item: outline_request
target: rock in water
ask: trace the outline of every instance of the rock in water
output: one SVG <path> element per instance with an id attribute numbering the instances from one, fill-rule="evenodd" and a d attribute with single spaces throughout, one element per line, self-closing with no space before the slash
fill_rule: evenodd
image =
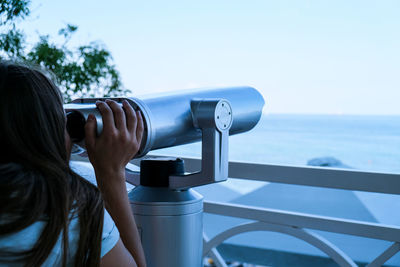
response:
<path id="1" fill-rule="evenodd" d="M 309 160 L 307 163 L 308 166 L 331 167 L 340 168 L 352 168 L 349 166 L 344 164 L 339 160 L 333 157 L 317 157 L 319 158 L 314 158 Z"/>

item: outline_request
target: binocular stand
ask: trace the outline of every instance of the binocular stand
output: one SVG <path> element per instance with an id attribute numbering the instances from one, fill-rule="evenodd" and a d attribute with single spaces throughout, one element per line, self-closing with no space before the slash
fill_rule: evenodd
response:
<path id="1" fill-rule="evenodd" d="M 202 131 L 202 156 L 201 171 L 194 173 L 185 173 L 183 160 L 176 158 L 150 158 L 142 159 L 140 165 L 140 173 L 126 170 L 127 181 L 137 186 L 129 192 L 131 206 L 137 225 L 146 257 L 147 265 L 153 267 L 202 267 L 203 227 L 203 197 L 191 188 L 197 186 L 223 181 L 228 178 L 228 138 L 233 119 L 231 104 L 225 100 L 205 100 L 191 100 L 191 110 L 194 126 Z"/>

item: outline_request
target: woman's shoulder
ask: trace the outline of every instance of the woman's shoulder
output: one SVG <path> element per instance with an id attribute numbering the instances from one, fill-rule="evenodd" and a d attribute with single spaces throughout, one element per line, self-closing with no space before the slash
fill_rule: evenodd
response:
<path id="1" fill-rule="evenodd" d="M 46 221 L 38 221 L 19 231 L 11 234 L 0 236 L 0 251 L 21 252 L 31 249 L 35 244 L 39 238 L 43 230 L 46 225 Z M 103 228 L 101 246 L 101 257 L 103 256 L 113 248 L 119 239 L 119 232 L 108 212 L 105 209 L 104 214 Z M 80 235 L 79 217 L 71 213 L 69 227 L 69 254 L 68 259 L 72 261 L 77 249 Z M 52 266 L 57 265 L 57 262 L 61 261 L 62 245 L 62 237 L 61 233 L 48 258 L 43 266 Z M 0 259 L 0 264 L 4 259 Z"/>
<path id="2" fill-rule="evenodd" d="M 3 251 L 19 252 L 31 249 L 38 239 L 46 224 L 46 221 L 37 221 L 29 226 L 17 232 L 1 236 L 0 237 L 0 250 Z M 7 220 L 7 218 L 2 218 L 2 220 Z"/>
<path id="3" fill-rule="evenodd" d="M 0 263 L 11 260 L 12 264 L 8 263 L 6 264 L 10 266 L 20 266 L 21 262 L 11 256 L 22 252 L 27 251 L 33 248 L 39 239 L 41 234 L 47 223 L 47 220 L 40 220 L 17 232 L 1 236 L 0 237 L 0 251 L 11 252 L 7 258 L 5 255 L 3 259 L 0 255 Z M 79 218 L 75 216 L 71 216 L 71 220 L 69 224 L 69 248 L 70 254 L 68 258 L 72 259 L 72 255 L 75 255 L 79 238 Z M 62 235 L 61 233 L 43 266 L 54 266 L 59 265 L 56 263 L 61 263 L 62 243 Z"/>

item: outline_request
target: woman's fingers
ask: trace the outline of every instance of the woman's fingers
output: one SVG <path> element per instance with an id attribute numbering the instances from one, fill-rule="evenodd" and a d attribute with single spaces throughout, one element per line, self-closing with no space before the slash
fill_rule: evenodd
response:
<path id="1" fill-rule="evenodd" d="M 137 118 L 137 122 L 136 137 L 138 143 L 140 148 L 140 145 L 142 140 L 144 128 L 144 124 L 142 116 L 140 111 L 136 111 Z"/>
<path id="2" fill-rule="evenodd" d="M 97 123 L 94 115 L 92 114 L 90 114 L 85 125 L 85 142 L 86 148 L 90 150 L 93 148 L 94 148 L 96 140 L 96 133 Z"/>
<path id="3" fill-rule="evenodd" d="M 113 113 L 115 125 L 118 130 L 123 132 L 126 127 L 126 120 L 125 116 L 124 111 L 120 105 L 116 102 L 112 100 L 108 100 L 107 98 L 106 102 L 109 106 L 111 109 Z"/>
<path id="4" fill-rule="evenodd" d="M 106 133 L 113 132 L 115 127 L 113 111 L 112 110 L 109 106 L 109 105 L 104 102 L 100 101 L 99 101 L 95 103 L 100 112 L 102 117 L 103 125 L 103 132 Z"/>
<path id="5" fill-rule="evenodd" d="M 126 117 L 127 128 L 130 134 L 134 134 L 136 130 L 137 118 L 134 110 L 130 104 L 125 100 L 122 102 Z"/>
<path id="6" fill-rule="evenodd" d="M 140 112 L 135 112 L 130 104 L 124 100 L 122 107 L 114 101 L 107 101 L 105 102 L 97 102 L 96 105 L 102 117 L 103 123 L 103 131 L 100 136 L 96 136 L 96 119 L 94 115 L 90 115 L 85 126 L 86 144 L 89 158 L 93 166 L 97 173 L 103 173 L 108 175 L 111 172 L 115 172 L 122 179 L 125 166 L 139 151 L 143 135 L 144 123 Z M 103 184 L 104 182 L 98 180 L 98 184 Z M 108 181 L 107 184 L 112 183 L 112 181 Z"/>
<path id="7" fill-rule="evenodd" d="M 144 125 L 142 116 L 141 115 L 140 111 L 135 111 L 132 107 L 127 101 L 123 101 L 123 106 L 125 111 L 128 131 L 129 131 L 130 135 L 132 138 L 133 144 L 135 148 L 134 154 L 136 154 L 140 148 L 141 142 L 142 141 Z"/>

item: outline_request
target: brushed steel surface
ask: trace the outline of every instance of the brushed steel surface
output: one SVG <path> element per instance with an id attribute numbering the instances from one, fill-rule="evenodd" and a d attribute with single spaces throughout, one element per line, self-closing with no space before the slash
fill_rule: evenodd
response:
<path id="1" fill-rule="evenodd" d="M 202 267 L 202 248 L 203 244 L 202 240 L 203 226 L 203 197 L 193 190 L 178 191 L 174 191 L 167 188 L 154 188 L 142 186 L 138 186 L 129 192 L 129 198 L 131 206 L 139 232 L 146 258 L 147 265 L 154 267 L 164 267 L 168 266 L 181 267 Z"/>
<path id="2" fill-rule="evenodd" d="M 265 102 L 261 94 L 255 89 L 251 87 L 229 87 L 225 88 L 184 90 L 134 98 L 111 98 L 120 103 L 125 99 L 136 109 L 140 110 L 143 116 L 145 126 L 145 130 L 140 150 L 136 157 L 142 157 L 152 150 L 200 141 L 202 135 L 201 130 L 195 127 L 191 110 L 191 104 L 192 100 L 206 99 L 222 99 L 226 100 L 230 103 L 232 114 L 228 114 L 228 118 L 233 115 L 232 125 L 229 131 L 229 135 L 233 135 L 251 130 L 258 122 L 262 114 L 262 110 Z M 67 112 L 73 110 L 80 111 L 81 109 L 86 120 L 91 108 L 96 115 L 99 123 L 97 129 L 101 132 L 99 113 L 95 111 L 96 108 L 94 104 L 97 100 L 104 100 L 104 98 L 84 98 L 75 100 L 70 104 L 63 105 Z"/>

